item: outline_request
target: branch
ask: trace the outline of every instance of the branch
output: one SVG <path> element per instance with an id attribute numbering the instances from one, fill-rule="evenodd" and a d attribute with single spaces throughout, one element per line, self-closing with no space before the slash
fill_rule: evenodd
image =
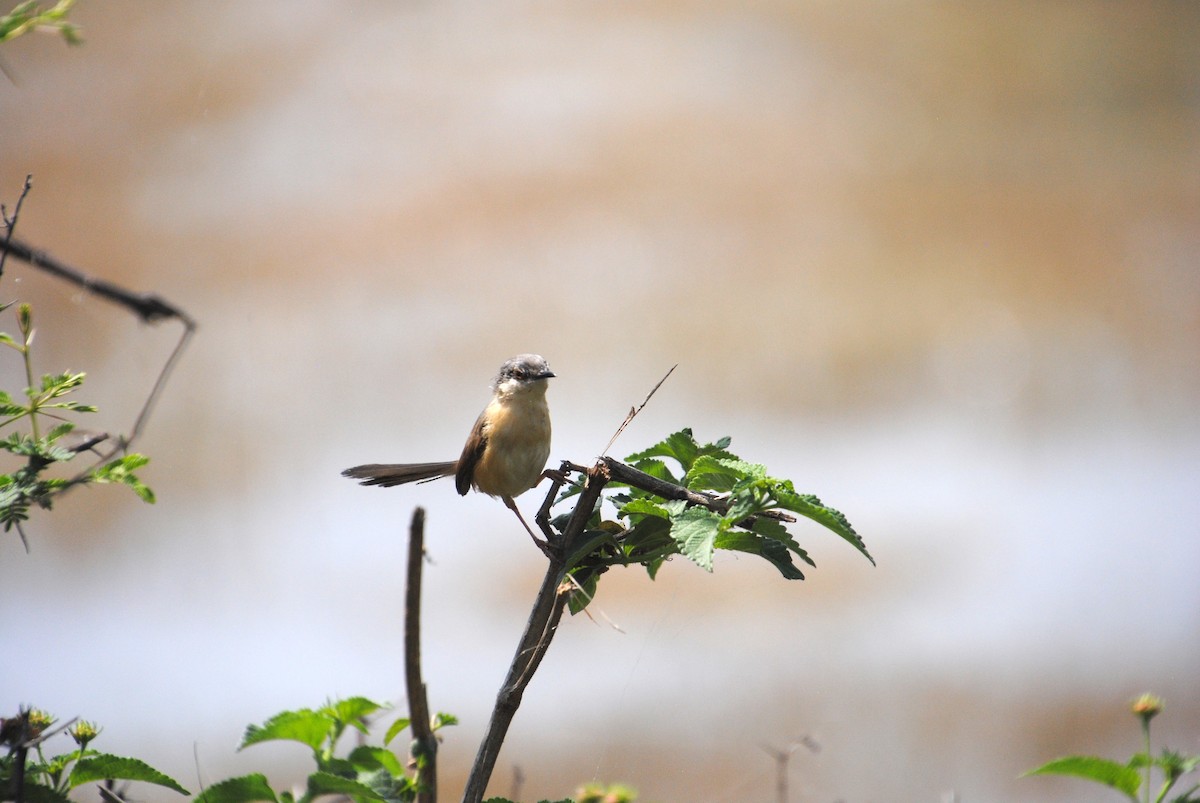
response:
<path id="1" fill-rule="evenodd" d="M 174 319 L 183 324 L 184 330 L 167 359 L 128 434 L 118 437 L 111 449 L 101 456 L 96 465 L 102 465 L 126 450 L 141 433 L 184 350 L 197 329 L 197 322 L 184 311 L 156 295 L 145 293 L 135 293 L 105 280 L 93 277 L 11 237 L 20 205 L 19 200 L 11 220 L 6 218 L 7 232 L 5 239 L 0 241 L 0 267 L 9 254 L 40 270 L 117 304 L 132 312 L 144 322 L 151 323 Z M 60 493 L 85 482 L 94 466 L 72 477 Z M 20 200 L 30 188 L 28 178 Z"/>
<path id="2" fill-rule="evenodd" d="M 612 480 L 638 488 L 665 499 L 683 501 L 723 514 L 728 511 L 729 503 L 728 498 L 695 492 L 684 487 L 652 476 L 605 455 L 598 459 Z M 777 511 L 766 511 L 757 515 L 785 522 L 796 522 L 796 517 Z M 753 517 L 743 523 L 748 526 L 752 523 Z"/>
<path id="3" fill-rule="evenodd" d="M 564 586 L 563 580 L 568 567 L 564 563 L 564 546 L 571 543 L 581 535 L 607 480 L 602 471 L 588 471 L 586 484 L 565 529 L 552 546 L 553 555 L 535 599 L 528 622 L 496 701 L 485 737 L 480 746 L 462 799 L 464 803 L 481 803 L 509 726 L 521 702 L 524 691 L 547 651 L 558 625 L 567 600 L 569 586 Z"/>
<path id="4" fill-rule="evenodd" d="M 3 249 L 0 253 L 0 276 L 2 276 L 5 262 L 22 205 L 32 186 L 32 174 L 27 174 L 22 190 L 14 207 L 13 213 L 10 218 L 4 206 L 0 203 L 0 217 L 5 230 L 5 236 L 3 242 Z"/>
<path id="5" fill-rule="evenodd" d="M 43 251 L 35 249 L 17 240 L 6 239 L 0 246 L 4 251 L 38 269 L 57 277 L 130 310 L 145 322 L 153 323 L 166 319 L 179 319 L 189 330 L 196 328 L 196 322 L 182 310 L 156 295 L 145 293 L 135 293 L 105 280 L 89 276 L 83 272 L 60 261 Z"/>
<path id="6" fill-rule="evenodd" d="M 423 534 L 425 511 L 418 506 L 412 516 L 407 561 L 407 579 L 405 601 L 405 629 L 404 634 L 406 687 L 409 704 L 410 722 L 414 737 L 413 756 L 417 763 L 416 778 L 418 785 L 417 803 L 435 803 L 437 794 L 436 760 L 437 742 L 432 728 L 425 687 L 421 674 L 420 643 L 420 605 L 422 569 L 424 559 Z"/>

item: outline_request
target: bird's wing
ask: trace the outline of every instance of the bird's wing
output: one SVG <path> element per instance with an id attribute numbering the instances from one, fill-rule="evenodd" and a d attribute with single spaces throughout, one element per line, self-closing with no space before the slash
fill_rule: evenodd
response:
<path id="1" fill-rule="evenodd" d="M 457 464 L 455 478 L 457 491 L 461 495 L 465 495 L 471 489 L 475 469 L 485 450 L 488 437 L 485 425 L 486 409 L 478 418 L 474 425 Z"/>

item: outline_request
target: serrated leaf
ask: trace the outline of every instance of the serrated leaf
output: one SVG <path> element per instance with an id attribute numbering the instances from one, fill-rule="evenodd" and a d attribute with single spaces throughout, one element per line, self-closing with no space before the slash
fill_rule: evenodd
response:
<path id="1" fill-rule="evenodd" d="M 756 519 L 751 527 L 751 531 L 772 540 L 780 542 L 807 564 L 815 567 L 815 564 L 808 555 L 798 544 L 782 523 L 774 519 L 765 516 L 761 516 Z"/>
<path id="2" fill-rule="evenodd" d="M 118 780 L 140 781 L 168 788 L 185 795 L 191 794 L 173 779 L 138 759 L 101 754 L 80 759 L 73 767 L 70 776 L 69 784 L 71 789 L 84 783 L 111 779 Z"/>
<path id="3" fill-rule="evenodd" d="M 649 497 L 639 497 L 629 501 L 618 509 L 618 516 L 625 517 L 632 515 L 647 515 L 665 519 L 669 519 L 669 514 L 666 508 L 654 501 Z"/>
<path id="4" fill-rule="evenodd" d="M 685 428 L 669 435 L 658 443 L 653 445 L 647 449 L 628 456 L 625 462 L 630 463 L 651 458 L 666 457 L 672 458 L 681 465 L 686 473 L 697 453 L 698 449 L 691 428 Z"/>
<path id="5" fill-rule="evenodd" d="M 388 749 L 366 745 L 360 745 L 349 754 L 348 760 L 359 772 L 367 772 L 382 769 L 393 775 L 400 775 L 404 774 L 404 768 L 397 756 Z"/>
<path id="6" fill-rule="evenodd" d="M 326 713 L 343 723 L 348 724 L 365 733 L 367 728 L 362 724 L 362 719 L 386 707 L 365 697 L 357 696 L 335 702 L 324 709 Z"/>
<path id="7" fill-rule="evenodd" d="M 679 481 L 663 461 L 656 459 L 643 459 L 645 460 L 631 461 L 628 463 L 635 468 L 657 479 L 663 480 L 675 484 L 679 484 Z M 646 493 L 636 489 L 635 493 Z"/>
<path id="8" fill-rule="evenodd" d="M 780 507 L 807 517 L 826 527 L 840 536 L 856 548 L 874 565 L 874 559 L 867 550 L 861 538 L 840 511 L 826 506 L 816 496 L 796 494 L 790 481 L 784 481 L 777 484 L 772 493 Z"/>
<path id="9" fill-rule="evenodd" d="M 1038 768 L 1024 773 L 1022 777 L 1037 775 L 1059 775 L 1077 777 L 1091 780 L 1122 792 L 1136 802 L 1141 782 L 1140 772 L 1130 767 L 1107 759 L 1090 756 L 1068 756 L 1050 762 Z"/>
<path id="10" fill-rule="evenodd" d="M 278 799 L 264 775 L 256 773 L 224 780 L 205 789 L 202 794 L 196 797 L 194 803 L 254 803 L 258 801 L 269 801 L 275 803 Z"/>
<path id="11" fill-rule="evenodd" d="M 672 519 L 671 535 L 681 553 L 707 571 L 712 572 L 712 558 L 715 540 L 722 528 L 722 518 L 709 510 L 699 507 L 688 507 Z"/>
<path id="12" fill-rule="evenodd" d="M 325 795 L 347 795 L 352 797 L 379 800 L 384 800 L 383 796 L 370 787 L 356 780 L 324 772 L 318 771 L 309 775 L 307 782 L 308 800 Z"/>
<path id="13" fill-rule="evenodd" d="M 410 726 L 411 720 L 407 718 L 399 718 L 390 726 L 383 740 L 385 745 L 389 744 L 394 738 Z"/>
<path id="14" fill-rule="evenodd" d="M 708 454 L 698 456 L 685 476 L 684 485 L 691 490 L 702 491 L 708 490 L 723 493 L 731 491 L 736 484 L 748 478 L 757 479 L 767 476 L 765 466 L 727 457 L 720 457 Z"/>
<path id="15" fill-rule="evenodd" d="M 277 740 L 295 741 L 307 745 L 315 751 L 319 750 L 323 742 L 332 735 L 335 724 L 332 718 L 327 713 L 305 709 L 281 712 L 261 725 L 252 725 L 248 726 L 238 751 L 256 743 Z"/>
<path id="16" fill-rule="evenodd" d="M 639 453 L 629 456 L 625 461 L 631 463 L 653 458 L 668 457 L 679 463 L 684 474 L 689 473 L 697 457 L 705 455 L 737 459 L 736 455 L 729 454 L 726 450 L 731 440 L 727 437 L 721 438 L 715 443 L 706 444 L 702 446 L 697 443 L 690 428 L 685 428 L 667 436 L 664 440 Z M 638 464 L 639 469 L 647 471 Z"/>
<path id="17" fill-rule="evenodd" d="M 715 549 L 732 550 L 760 556 L 775 566 L 786 579 L 802 580 L 806 578 L 792 559 L 792 550 L 781 541 L 762 537 L 743 530 L 727 530 L 715 540 Z M 808 562 L 806 554 L 796 546 L 795 550 Z"/>

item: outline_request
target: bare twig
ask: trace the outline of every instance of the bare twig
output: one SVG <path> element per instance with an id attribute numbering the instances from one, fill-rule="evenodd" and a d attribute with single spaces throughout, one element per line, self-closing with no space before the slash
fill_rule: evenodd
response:
<path id="1" fill-rule="evenodd" d="M 405 670 L 410 722 L 414 738 L 414 752 L 419 749 L 420 755 L 413 755 L 417 765 L 416 776 L 418 787 L 417 803 L 435 803 L 437 795 L 437 783 L 436 762 L 437 740 L 432 728 L 425 687 L 421 674 L 420 643 L 420 605 L 422 570 L 424 555 L 423 543 L 424 509 L 419 507 L 414 512 L 411 523 L 407 561 L 407 579 L 405 601 Z"/>
<path id="2" fill-rule="evenodd" d="M 808 748 L 811 752 L 816 753 L 820 751 L 820 745 L 813 739 L 807 735 L 789 744 L 785 751 L 766 744 L 760 744 L 760 748 L 774 759 L 776 763 L 776 795 L 778 803 L 788 803 L 788 765 L 792 756 L 799 747 L 803 746 Z"/>
<path id="3" fill-rule="evenodd" d="M 5 235 L 3 243 L 3 249 L 0 253 L 0 276 L 4 275 L 3 270 L 9 248 L 12 243 L 12 237 L 22 205 L 32 186 L 32 174 L 27 174 L 22 190 L 14 207 L 12 217 L 8 216 L 6 208 L 0 203 L 0 213 L 5 231 Z"/>
<path id="4" fill-rule="evenodd" d="M 189 329 L 195 329 L 196 323 L 187 313 L 156 295 L 145 293 L 135 293 L 103 279 L 92 277 L 81 271 L 60 261 L 44 251 L 35 249 L 17 240 L 6 239 L 0 246 L 6 252 L 36 268 L 73 284 L 89 292 L 126 308 L 148 323 L 154 323 L 167 319 L 178 319 Z"/>
<path id="5" fill-rule="evenodd" d="M 498 694 L 486 734 L 475 759 L 463 797 L 463 803 L 481 803 L 508 729 L 521 701 L 524 691 L 547 651 L 562 615 L 570 586 L 562 582 L 567 568 L 564 561 L 567 545 L 580 536 L 607 479 L 600 471 L 588 472 L 586 484 L 567 525 L 552 547 L 552 555 L 544 578 L 535 598 L 530 616 L 504 682 Z"/>
<path id="6" fill-rule="evenodd" d="M 522 768 L 518 765 L 513 765 L 512 789 L 510 793 L 510 798 L 515 801 L 520 799 L 520 795 L 523 784 L 525 780 L 525 776 Z"/>
<path id="7" fill-rule="evenodd" d="M 641 404 L 635 408 L 631 408 L 629 412 L 601 453 L 606 455 L 617 439 L 623 432 L 628 425 L 641 411 L 646 405 L 650 399 L 657 391 L 678 366 L 676 363 L 651 390 Z"/>

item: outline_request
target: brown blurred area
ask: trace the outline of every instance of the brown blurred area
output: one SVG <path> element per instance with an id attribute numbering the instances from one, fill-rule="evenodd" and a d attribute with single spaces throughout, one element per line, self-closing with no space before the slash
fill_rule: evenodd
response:
<path id="1" fill-rule="evenodd" d="M 771 800 L 774 766 L 762 748 L 813 734 L 822 751 L 795 754 L 792 800 L 1079 799 L 1082 787 L 1016 775 L 1064 752 L 1130 753 L 1138 746 L 1125 699 L 1149 688 L 1168 697 L 1162 728 L 1180 751 L 1200 751 L 1197 469 L 1200 465 L 1200 6 L 1194 3 L 839 3 L 289 4 L 81 2 L 74 15 L 87 41 L 77 49 L 37 34 L 0 46 L 0 199 L 11 209 L 26 174 L 34 175 L 15 235 L 95 275 L 172 299 L 201 322 L 140 446 L 154 459 L 145 476 L 161 497 L 154 509 L 99 488 L 34 521 L 30 556 L 10 537 L 0 547 L 3 710 L 24 702 L 103 721 L 111 743 L 187 776 L 196 739 L 208 781 L 260 766 L 252 754 L 228 756 L 245 723 L 338 694 L 398 695 L 398 539 L 413 504 L 427 505 L 445 543 L 428 588 L 432 704 L 464 719 L 445 744 L 446 789 L 460 782 L 539 573 L 499 506 L 436 486 L 383 496 L 340 482 L 336 471 L 355 462 L 453 457 L 501 360 L 524 350 L 546 354 L 554 371 L 555 459 L 588 460 L 671 364 L 681 365 L 613 452 L 620 455 L 687 424 L 705 441 L 732 434 L 735 449 L 845 510 L 880 562 L 874 570 L 824 531 L 802 531 L 819 565 L 802 585 L 743 561 L 725 561 L 711 577 L 679 560 L 653 584 L 633 571 L 606 579 L 600 602 L 628 635 L 572 620 L 535 681 L 501 765 L 523 767 L 527 798 L 561 796 L 593 775 L 638 786 L 647 801 Z M 102 430 L 130 422 L 176 337 L 9 261 L 0 294 L 34 303 L 42 370 L 85 367 Z M 82 626 L 111 667 L 79 677 L 66 645 L 48 650 L 42 668 L 15 661 L 13 647 Z M 82 589 L 96 622 L 61 600 L 63 587 Z M 11 354 L 0 365 L 5 389 L 24 379 Z"/>

